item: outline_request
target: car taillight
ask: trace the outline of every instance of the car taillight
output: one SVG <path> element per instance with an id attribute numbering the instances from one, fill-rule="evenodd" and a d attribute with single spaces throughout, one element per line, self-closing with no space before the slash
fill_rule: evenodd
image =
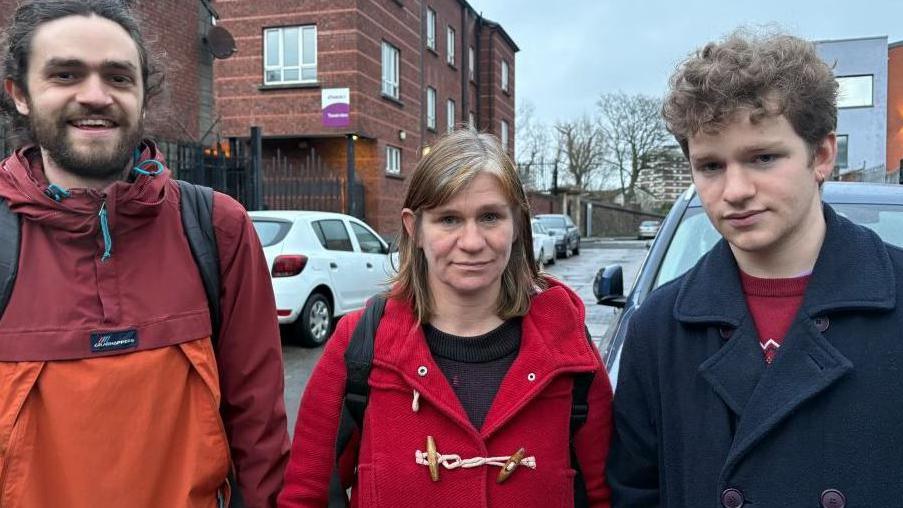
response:
<path id="1" fill-rule="evenodd" d="M 272 277 L 287 277 L 294 276 L 302 272 L 306 265 L 309 257 L 302 255 L 279 255 L 274 261 L 272 269 Z"/>

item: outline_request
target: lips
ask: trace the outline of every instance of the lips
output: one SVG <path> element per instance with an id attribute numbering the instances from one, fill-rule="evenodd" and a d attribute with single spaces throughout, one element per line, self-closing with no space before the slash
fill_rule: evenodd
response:
<path id="1" fill-rule="evenodd" d="M 81 129 L 108 129 L 117 127 L 118 125 L 115 121 L 105 118 L 81 118 L 77 119 L 69 120 L 68 124 Z"/>
<path id="2" fill-rule="evenodd" d="M 747 211 L 729 214 L 725 215 L 724 218 L 732 227 L 739 228 L 748 227 L 753 225 L 758 222 L 759 219 L 764 212 L 764 210 L 756 210 L 754 211 Z"/>

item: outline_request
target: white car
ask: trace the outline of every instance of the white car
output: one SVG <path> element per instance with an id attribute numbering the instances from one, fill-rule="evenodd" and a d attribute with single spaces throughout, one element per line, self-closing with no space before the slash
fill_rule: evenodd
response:
<path id="1" fill-rule="evenodd" d="M 554 264 L 556 257 L 555 238 L 551 236 L 543 224 L 540 221 L 533 219 L 532 224 L 533 248 L 535 261 L 540 267 L 548 264 Z"/>
<path id="2" fill-rule="evenodd" d="M 321 345 L 329 338 L 335 319 L 344 314 L 364 307 L 367 300 L 388 287 L 389 279 L 394 272 L 390 261 L 388 244 L 364 222 L 344 214 L 309 211 L 251 211 L 250 215 L 262 245 L 272 279 L 279 323 L 284 326 L 292 337 L 303 345 L 314 347 Z"/>

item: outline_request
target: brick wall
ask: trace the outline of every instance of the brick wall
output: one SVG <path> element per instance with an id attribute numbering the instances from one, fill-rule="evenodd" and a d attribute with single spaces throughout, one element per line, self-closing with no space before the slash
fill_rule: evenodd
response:
<path id="1" fill-rule="evenodd" d="M 901 160 L 903 160 L 903 41 L 891 45 L 888 52 L 888 116 L 887 127 L 888 131 L 887 140 L 887 170 L 891 171 L 901 168 Z"/>

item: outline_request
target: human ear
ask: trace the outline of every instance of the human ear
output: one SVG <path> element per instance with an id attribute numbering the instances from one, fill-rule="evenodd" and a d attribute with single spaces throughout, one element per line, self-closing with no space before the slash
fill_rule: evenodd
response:
<path id="1" fill-rule="evenodd" d="M 19 113 L 25 116 L 29 116 L 30 110 L 27 98 L 27 93 L 11 79 L 8 78 L 4 80 L 4 88 L 7 95 L 11 97 Z"/>
<path id="2" fill-rule="evenodd" d="M 413 211 L 408 208 L 404 208 L 402 211 L 402 220 L 403 226 L 408 236 L 414 240 L 415 245 L 417 245 L 416 226 L 416 216 Z"/>
<path id="3" fill-rule="evenodd" d="M 837 137 L 835 132 L 831 132 L 815 147 L 812 164 L 816 179 L 819 184 L 829 179 L 834 169 L 837 152 Z"/>

